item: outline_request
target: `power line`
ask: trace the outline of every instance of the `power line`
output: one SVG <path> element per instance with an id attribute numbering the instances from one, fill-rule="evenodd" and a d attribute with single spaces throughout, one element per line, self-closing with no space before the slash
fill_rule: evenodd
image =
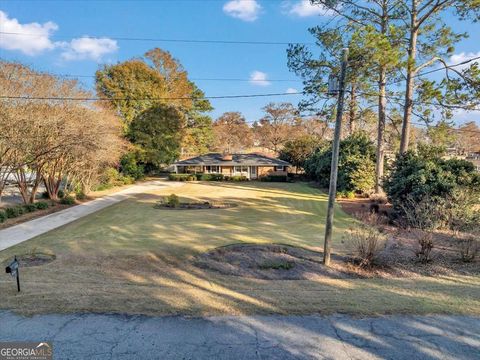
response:
<path id="1" fill-rule="evenodd" d="M 304 82 L 299 79 L 271 79 L 261 80 L 245 78 L 204 78 L 198 77 L 200 78 L 189 78 L 189 80 L 196 81 L 230 81 L 253 82 Z M 95 78 L 95 75 L 90 75 L 68 74 L 51 74 L 54 76 L 58 77 L 81 78 Z M 30 74 L 36 76 L 42 76 L 45 74 Z"/>
<path id="2" fill-rule="evenodd" d="M 213 96 L 206 96 L 202 98 L 184 97 L 172 97 L 150 98 L 109 98 L 87 97 L 40 97 L 18 96 L 0 95 L 0 99 L 15 100 L 39 100 L 62 101 L 153 101 L 176 100 L 185 100 L 200 101 L 204 99 L 224 99 L 247 98 L 282 96 L 297 95 L 303 95 L 305 92 L 300 92 L 295 92 L 274 93 L 258 94 L 225 95 Z M 445 107 L 453 109 L 460 109 L 465 110 L 465 106 L 453 104 L 445 104 L 429 102 L 414 102 L 417 104 L 423 104 L 427 105 Z M 376 93 L 358 92 L 359 95 L 370 96 L 376 97 L 380 95 Z M 403 101 L 403 98 L 386 95 L 386 98 L 399 101 Z M 472 108 L 467 111 L 480 111 L 480 109 Z"/>
<path id="3" fill-rule="evenodd" d="M 206 78 L 199 77 L 197 78 L 190 78 L 190 80 L 197 81 L 229 81 L 252 82 L 303 82 L 303 80 L 297 79 L 274 79 L 258 80 L 246 78 Z M 61 77 L 84 78 L 95 78 L 95 75 L 73 74 L 53 74 L 51 75 Z M 465 65 L 474 61 L 480 60 L 480 56 L 479 56 L 454 64 L 448 66 L 448 68 L 451 68 L 460 66 Z M 444 67 L 420 73 L 415 75 L 414 78 L 445 70 L 446 68 Z M 395 81 L 387 82 L 387 86 L 405 81 L 405 79 L 401 79 Z M 41 76 L 44 74 L 32 74 L 37 76 Z"/>
<path id="4" fill-rule="evenodd" d="M 86 97 L 38 97 L 20 96 L 16 96 L 0 95 L 0 99 L 8 99 L 15 100 L 13 99 L 30 100 L 37 100 L 80 101 L 152 101 L 175 100 L 192 100 L 215 99 L 249 98 L 278 96 L 299 95 L 303 94 L 303 92 L 288 92 L 284 93 L 277 93 L 255 94 L 232 95 L 210 96 L 206 96 L 199 99 L 191 97 L 173 97 L 151 98 L 108 98 Z"/>
<path id="5" fill-rule="evenodd" d="M 228 44 L 251 45 L 287 45 L 291 44 L 310 45 L 316 44 L 312 42 L 286 42 L 264 41 L 250 41 L 234 40 L 212 39 L 183 39 L 161 38 L 122 37 L 100 36 L 78 35 L 80 36 L 53 36 L 56 38 L 61 39 L 84 38 L 94 39 L 103 38 L 120 41 L 140 41 L 161 42 L 184 43 L 194 43 L 201 44 L 205 43 L 216 44 Z M 21 36 L 43 37 L 46 35 L 11 32 L 4 32 L 0 31 L 0 34 L 6 35 Z"/>

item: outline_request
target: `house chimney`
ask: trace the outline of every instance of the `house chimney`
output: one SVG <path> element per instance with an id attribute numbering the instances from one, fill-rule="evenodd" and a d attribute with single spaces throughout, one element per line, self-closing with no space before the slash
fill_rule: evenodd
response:
<path id="1" fill-rule="evenodd" d="M 225 161 L 232 161 L 233 159 L 233 155 L 229 153 L 224 153 L 222 157 L 222 160 Z"/>

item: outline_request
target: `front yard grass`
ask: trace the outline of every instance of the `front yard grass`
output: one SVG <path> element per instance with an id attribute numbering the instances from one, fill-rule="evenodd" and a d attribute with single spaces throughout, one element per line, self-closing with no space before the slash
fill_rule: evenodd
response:
<path id="1" fill-rule="evenodd" d="M 56 254 L 56 260 L 46 265 L 21 269 L 22 292 L 17 294 L 13 280 L 5 275 L 0 278 L 1 307 L 27 314 L 50 312 L 111 312 L 156 315 L 176 314 L 193 315 L 286 313 L 292 314 L 329 313 L 337 312 L 364 315 L 402 313 L 437 313 L 480 314 L 480 278 L 466 276 L 436 277 L 353 279 L 320 278 L 316 280 L 263 280 L 224 275 L 192 265 L 193 256 L 220 246 L 237 243 L 283 243 L 322 251 L 327 198 L 323 193 L 304 184 L 270 183 L 188 183 L 180 187 L 136 196 L 58 229 L 4 251 L 0 252 L 0 261 L 4 263 L 15 255 L 37 252 Z M 172 193 L 187 201 L 210 200 L 237 203 L 236 207 L 225 209 L 173 211 L 155 209 L 154 205 L 161 197 Z M 342 241 L 343 230 L 355 225 L 355 220 L 336 208 L 333 251 L 341 254 L 348 251 Z"/>

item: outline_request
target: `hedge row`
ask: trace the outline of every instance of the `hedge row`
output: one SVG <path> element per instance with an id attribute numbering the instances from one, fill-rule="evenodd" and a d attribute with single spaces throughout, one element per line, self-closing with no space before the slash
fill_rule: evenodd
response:
<path id="1" fill-rule="evenodd" d="M 50 203 L 43 201 L 41 201 L 33 204 L 27 204 L 10 207 L 5 208 L 0 211 L 0 224 L 10 218 L 14 218 L 24 214 L 48 208 Z"/>
<path id="2" fill-rule="evenodd" d="M 169 180 L 174 181 L 231 181 L 235 182 L 240 181 L 248 181 L 248 178 L 245 176 L 225 176 L 222 174 L 212 174 L 199 173 L 195 174 L 169 174 Z"/>
<path id="3" fill-rule="evenodd" d="M 281 175 L 266 175 L 268 176 L 261 177 L 260 180 L 266 182 L 287 182 L 287 176 Z"/>

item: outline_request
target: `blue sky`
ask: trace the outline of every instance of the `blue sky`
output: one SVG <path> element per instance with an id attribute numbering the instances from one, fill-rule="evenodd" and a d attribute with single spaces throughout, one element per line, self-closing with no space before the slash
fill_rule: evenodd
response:
<path id="1" fill-rule="evenodd" d="M 11 60 L 18 60 L 31 65 L 40 70 L 46 70 L 60 74 L 93 75 L 99 64 L 117 62 L 140 56 L 153 47 L 160 47 L 169 51 L 184 65 L 192 79 L 205 78 L 237 78 L 247 80 L 254 75 L 257 81 L 218 81 L 194 80 L 208 96 L 239 94 L 282 93 L 302 89 L 300 81 L 287 69 L 286 45 L 203 44 L 139 41 L 110 40 L 109 37 L 228 40 L 283 42 L 312 42 L 307 28 L 328 20 L 323 11 L 309 6 L 307 0 L 236 0 L 230 1 L 212 0 L 114 1 L 4 1 L 0 3 L 0 29 L 42 34 L 36 37 L 23 37 L 21 42 L 0 34 L 0 57 Z M 250 122 L 261 117 L 261 109 L 268 101 L 290 101 L 296 104 L 300 98 L 297 94 L 283 97 L 216 100 L 211 101 L 215 109 L 211 116 L 216 117 L 226 111 L 241 111 Z M 476 55 L 480 50 L 479 42 L 480 24 L 463 24 L 448 18 L 457 31 L 468 31 L 472 36 L 456 47 L 457 60 Z M 480 118 L 479 114 L 458 114 L 458 122 Z M 80 78 L 87 88 L 92 88 L 93 78 Z M 93 41 L 81 38 L 86 35 L 99 38 Z M 294 81 L 272 81 L 277 79 Z"/>

